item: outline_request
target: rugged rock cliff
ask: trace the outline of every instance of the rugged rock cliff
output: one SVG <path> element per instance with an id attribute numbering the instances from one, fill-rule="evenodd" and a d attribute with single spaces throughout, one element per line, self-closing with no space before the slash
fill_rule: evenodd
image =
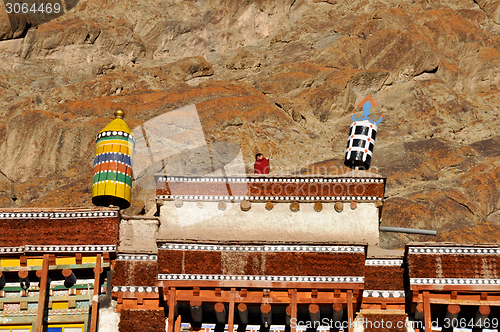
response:
<path id="1" fill-rule="evenodd" d="M 500 123 L 500 1 L 446 0 L 377 1 L 373 0 L 325 1 L 297 0 L 249 1 L 221 0 L 165 1 L 65 0 L 73 7 L 68 13 L 54 20 L 41 24 L 22 16 L 8 17 L 0 3 L 0 207 L 89 205 L 95 135 L 110 121 L 114 109 L 123 108 L 127 113 L 126 121 L 133 128 L 156 116 L 186 105 L 196 104 L 207 142 L 231 142 L 240 144 L 247 170 L 251 170 L 254 153 L 260 151 L 272 157 L 273 170 L 283 172 L 331 172 L 342 166 L 347 132 L 355 106 L 366 94 L 372 94 L 379 105 L 373 109 L 375 117 L 386 114 L 379 128 L 372 165 L 389 180 L 382 215 L 382 225 L 437 229 L 438 237 L 384 234 L 382 246 L 399 247 L 407 240 L 429 240 L 467 242 L 497 242 L 500 229 L 500 136 L 496 130 Z M 136 189 L 131 214 L 150 209 L 153 202 L 151 192 Z"/>

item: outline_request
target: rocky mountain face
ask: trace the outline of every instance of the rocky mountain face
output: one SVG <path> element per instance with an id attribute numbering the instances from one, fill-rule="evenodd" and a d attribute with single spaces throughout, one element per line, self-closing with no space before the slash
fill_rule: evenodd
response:
<path id="1" fill-rule="evenodd" d="M 207 143 L 230 142 L 240 145 L 247 171 L 251 173 L 255 152 L 259 151 L 270 157 L 274 173 L 333 173 L 342 167 L 348 128 L 356 105 L 370 93 L 379 105 L 371 110 L 375 118 L 385 113 L 377 136 L 372 166 L 387 178 L 386 199 L 382 212 L 382 225 L 438 230 L 438 237 L 388 233 L 382 235 L 382 247 L 401 247 L 408 241 L 498 242 L 500 227 L 500 119 L 500 0 L 276 0 L 268 1 L 254 0 L 160 0 L 80 0 L 64 15 L 42 24 L 22 16 L 7 17 L 4 6 L 0 9 L 0 207 L 55 206 L 89 206 L 95 136 L 111 120 L 114 110 L 121 108 L 126 111 L 126 121 L 132 129 L 157 116 L 195 103 Z M 133 205 L 128 213 L 147 211 L 154 205 L 152 191 L 135 187 Z"/>

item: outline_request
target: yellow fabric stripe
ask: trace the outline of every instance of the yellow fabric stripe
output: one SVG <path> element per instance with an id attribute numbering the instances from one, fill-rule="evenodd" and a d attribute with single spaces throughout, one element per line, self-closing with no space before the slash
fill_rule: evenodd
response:
<path id="1" fill-rule="evenodd" d="M 92 195 L 92 197 L 107 195 L 122 198 L 130 202 L 131 200 L 131 187 L 125 183 L 117 182 L 97 182 L 93 187 L 93 194 L 94 192 L 94 188 L 96 188 L 95 192 L 97 193 Z"/>
<path id="2" fill-rule="evenodd" d="M 127 185 L 123 183 L 120 183 L 116 185 L 116 196 L 122 198 L 123 198 L 130 201 L 130 198 L 127 198 L 125 194 L 125 189 Z"/>

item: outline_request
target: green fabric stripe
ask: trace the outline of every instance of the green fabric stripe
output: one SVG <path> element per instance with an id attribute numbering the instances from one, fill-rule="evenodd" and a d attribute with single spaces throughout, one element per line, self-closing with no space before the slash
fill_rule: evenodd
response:
<path id="1" fill-rule="evenodd" d="M 126 183 L 126 176 L 127 178 L 126 174 L 121 173 L 117 173 L 117 175 L 116 180 L 122 182 Z"/>
<path id="2" fill-rule="evenodd" d="M 132 184 L 132 179 L 130 175 L 116 172 L 117 171 L 110 171 L 106 172 L 101 172 L 93 176 L 93 183 L 109 180 L 119 181 L 120 182 L 128 184 L 130 187 Z"/>

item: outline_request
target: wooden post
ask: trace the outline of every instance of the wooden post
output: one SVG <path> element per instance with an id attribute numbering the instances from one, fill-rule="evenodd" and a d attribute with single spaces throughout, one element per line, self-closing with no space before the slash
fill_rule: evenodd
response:
<path id="1" fill-rule="evenodd" d="M 30 284 L 30 280 L 28 275 L 29 273 L 28 271 L 24 270 L 18 272 L 18 276 L 20 281 L 21 287 L 21 288 L 26 289 L 28 288 Z M 39 277 L 41 278 L 41 274 L 42 272 L 43 271 L 39 270 L 37 272 L 39 271 L 40 275 Z M 23 284 L 24 282 L 24 286 Z"/>
<path id="2" fill-rule="evenodd" d="M 73 285 L 76 283 L 77 279 L 75 275 L 72 271 L 71 269 L 64 269 L 63 268 L 62 273 L 65 279 L 65 282 L 69 284 Z"/>
<path id="3" fill-rule="evenodd" d="M 424 291 L 423 294 L 424 311 L 425 327 L 425 331 L 431 331 L 432 329 L 431 307 L 430 300 L 430 296 L 429 291 Z"/>
<path id="4" fill-rule="evenodd" d="M 290 205 L 290 210 L 293 212 L 298 212 L 300 209 L 300 204 L 297 202 L 292 202 Z"/>
<path id="5" fill-rule="evenodd" d="M 202 311 L 202 302 L 198 300 L 194 300 L 190 301 L 191 312 L 191 316 L 194 322 L 201 323 L 203 318 Z"/>
<path id="6" fill-rule="evenodd" d="M 225 211 L 227 209 L 227 205 L 224 201 L 220 201 L 218 204 L 218 209 L 222 211 Z"/>
<path id="7" fill-rule="evenodd" d="M 218 323 L 222 324 L 226 323 L 226 312 L 224 304 L 220 302 L 219 302 L 214 305 L 214 308 L 217 320 Z"/>
<path id="8" fill-rule="evenodd" d="M 450 320 L 458 318 L 458 317 L 460 310 L 460 306 L 456 304 L 449 304 L 447 307 L 446 318 L 450 319 Z"/>
<path id="9" fill-rule="evenodd" d="M 421 302 L 416 305 L 414 315 L 414 319 L 420 321 L 424 320 L 424 304 Z"/>
<path id="10" fill-rule="evenodd" d="M 174 332 L 180 332 L 181 326 L 181 315 L 179 315 L 176 320 L 175 323 Z"/>
<path id="11" fill-rule="evenodd" d="M 288 305 L 285 311 L 286 314 L 285 323 L 287 326 L 290 326 L 291 320 L 291 316 L 292 306 L 290 305 Z"/>
<path id="12" fill-rule="evenodd" d="M 485 321 L 486 321 L 490 313 L 490 306 L 486 305 L 480 305 L 476 314 L 474 322 L 476 323 L 479 328 L 479 326 L 481 327 L 485 325 Z"/>
<path id="13" fill-rule="evenodd" d="M 291 304 L 291 322 L 293 322 L 293 324 L 291 324 L 291 332 L 296 332 L 297 318 L 297 289 L 293 289 L 292 291 Z"/>
<path id="14" fill-rule="evenodd" d="M 2 272 L 0 270 L 0 288 L 3 288 L 4 287 L 6 283 L 6 279 Z"/>
<path id="15" fill-rule="evenodd" d="M 343 312 L 343 305 L 339 303 L 335 303 L 334 305 L 333 303 L 333 318 L 334 322 L 336 321 L 340 321 L 342 320 Z"/>
<path id="16" fill-rule="evenodd" d="M 320 319 L 320 309 L 319 305 L 315 304 L 310 304 L 309 307 L 309 314 L 311 322 L 313 322 L 314 326 L 315 328 L 317 323 L 319 327 Z"/>
<path id="17" fill-rule="evenodd" d="M 249 211 L 251 207 L 251 203 L 247 200 L 244 200 L 240 203 L 240 207 L 242 211 Z"/>
<path id="18" fill-rule="evenodd" d="M 228 332 L 233 332 L 234 328 L 234 314 L 235 308 L 234 310 L 235 302 L 235 292 L 236 292 L 235 288 L 231 288 L 230 293 L 229 311 L 228 318 Z"/>
<path id="19" fill-rule="evenodd" d="M 174 328 L 174 321 L 176 301 L 176 289 L 175 287 L 171 287 L 169 292 L 168 307 L 169 305 L 168 320 L 168 332 L 173 332 Z"/>
<path id="20" fill-rule="evenodd" d="M 100 287 L 101 262 L 101 254 L 97 254 L 96 261 L 96 265 L 94 269 L 95 278 L 94 283 L 94 291 L 92 301 L 92 308 L 91 319 L 90 332 L 96 332 L 97 330 L 97 322 L 98 312 L 99 308 L 98 303 Z"/>
<path id="21" fill-rule="evenodd" d="M 270 304 L 266 303 L 260 305 L 262 323 L 267 329 L 272 323 L 272 307 Z"/>
<path id="22" fill-rule="evenodd" d="M 247 305 L 244 303 L 240 303 L 239 302 L 238 307 L 239 316 L 241 324 L 246 325 L 248 324 L 248 314 Z"/>
<path id="23" fill-rule="evenodd" d="M 42 327 L 44 315 L 44 307 L 46 299 L 47 289 L 47 282 L 49 266 L 49 254 L 43 254 L 43 260 L 41 274 L 41 279 L 39 285 L 39 298 L 37 315 L 36 319 L 35 332 L 42 332 Z"/>
<path id="24" fill-rule="evenodd" d="M 352 290 L 347 290 L 347 302 L 348 322 L 348 331 L 352 331 L 353 329 L 354 316 L 353 307 L 353 295 Z"/>
<path id="25" fill-rule="evenodd" d="M 314 208 L 315 212 L 321 212 L 323 208 L 323 206 L 321 202 L 317 201 L 316 203 L 315 201 Z"/>
<path id="26" fill-rule="evenodd" d="M 342 212 L 343 210 L 343 203 L 341 202 L 336 202 L 334 206 L 335 211 L 338 213 Z"/>

